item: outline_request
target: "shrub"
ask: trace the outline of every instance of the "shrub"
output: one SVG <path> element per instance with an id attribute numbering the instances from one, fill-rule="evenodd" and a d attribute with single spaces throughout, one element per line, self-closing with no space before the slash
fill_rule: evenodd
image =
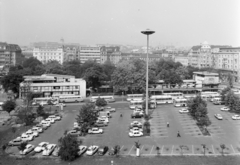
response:
<path id="1" fill-rule="evenodd" d="M 8 100 L 5 102 L 4 103 L 2 106 L 3 111 L 7 111 L 9 113 L 13 110 L 15 109 L 16 105 L 15 101 L 11 100 Z"/>

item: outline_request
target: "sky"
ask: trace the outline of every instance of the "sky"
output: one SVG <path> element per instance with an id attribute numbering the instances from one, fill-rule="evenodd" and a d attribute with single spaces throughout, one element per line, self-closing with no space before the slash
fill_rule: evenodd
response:
<path id="1" fill-rule="evenodd" d="M 139 46 L 146 45 L 147 41 L 147 37 L 140 32 L 148 28 L 156 32 L 150 36 L 149 44 L 152 46 L 164 45 L 187 46 L 198 45 L 205 41 L 212 45 L 225 45 L 240 46 L 240 0 L 0 0 L 0 42 L 15 43 L 21 45 L 28 45 L 32 42 L 48 41 L 49 42 L 59 42 L 62 37 L 65 43 L 78 43 L 82 45 L 109 44 L 134 45 Z"/>

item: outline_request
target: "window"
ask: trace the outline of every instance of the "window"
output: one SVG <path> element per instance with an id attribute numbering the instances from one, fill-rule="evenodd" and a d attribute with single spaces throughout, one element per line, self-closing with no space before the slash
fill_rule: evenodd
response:
<path id="1" fill-rule="evenodd" d="M 75 86 L 75 89 L 79 89 L 79 86 Z"/>
<path id="2" fill-rule="evenodd" d="M 60 89 L 60 86 L 54 86 L 53 89 Z"/>

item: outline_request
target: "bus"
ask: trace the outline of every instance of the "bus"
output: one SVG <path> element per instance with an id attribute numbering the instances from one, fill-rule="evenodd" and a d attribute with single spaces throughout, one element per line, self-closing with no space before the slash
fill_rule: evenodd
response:
<path id="1" fill-rule="evenodd" d="M 165 93 L 162 95 L 167 95 L 172 96 L 173 99 L 176 99 L 183 98 L 183 93 L 177 92 L 179 93 Z"/>
<path id="2" fill-rule="evenodd" d="M 143 100 L 144 95 L 142 94 L 128 94 L 127 97 L 127 101 L 138 100 Z"/>
<path id="3" fill-rule="evenodd" d="M 130 103 L 129 108 L 133 110 L 133 109 L 138 108 L 142 108 L 142 107 L 144 100 L 134 100 L 130 101 Z"/>
<path id="4" fill-rule="evenodd" d="M 54 99 L 59 99 L 61 95 L 62 96 L 77 96 L 74 94 L 53 94 L 52 97 Z"/>
<path id="5" fill-rule="evenodd" d="M 210 97 L 210 101 L 213 102 L 215 100 L 217 99 L 215 98 L 220 98 L 221 100 L 221 95 L 219 93 L 218 95 L 214 95 Z"/>
<path id="6" fill-rule="evenodd" d="M 115 102 L 115 100 L 113 96 L 92 96 L 90 100 L 90 102 L 95 103 L 98 98 L 102 98 L 106 100 L 108 102 Z"/>
<path id="7" fill-rule="evenodd" d="M 175 107 L 186 107 L 187 106 L 187 102 L 188 100 L 184 98 L 179 98 L 181 99 L 174 99 L 173 103 Z"/>
<path id="8" fill-rule="evenodd" d="M 173 103 L 173 99 L 172 96 L 166 95 L 154 95 L 150 97 L 150 99 L 155 101 L 157 105 L 158 104 L 166 104 Z"/>
<path id="9" fill-rule="evenodd" d="M 207 91 L 205 92 L 201 92 L 201 95 L 210 96 L 219 95 L 219 92 L 213 92 Z"/>
<path id="10" fill-rule="evenodd" d="M 60 101 L 57 99 L 56 99 L 49 97 L 45 97 L 43 98 L 33 98 L 32 106 L 33 105 L 38 105 L 39 104 L 43 106 L 44 105 L 48 105 L 49 100 L 50 101 L 54 104 L 56 104 Z"/>
<path id="11" fill-rule="evenodd" d="M 184 95 L 184 98 L 188 100 L 194 99 L 196 96 L 197 95 Z"/>
<path id="12" fill-rule="evenodd" d="M 82 96 L 78 95 L 65 95 L 63 96 L 59 96 L 59 102 L 63 103 L 72 102 L 82 102 L 83 100 Z"/>

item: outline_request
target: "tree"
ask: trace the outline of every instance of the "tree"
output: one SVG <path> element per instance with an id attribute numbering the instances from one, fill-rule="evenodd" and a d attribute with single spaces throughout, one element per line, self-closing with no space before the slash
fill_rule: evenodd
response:
<path id="1" fill-rule="evenodd" d="M 187 79 L 193 78 L 189 76 L 189 72 L 186 66 L 179 66 L 175 71 L 176 74 L 179 75 L 182 80 Z"/>
<path id="2" fill-rule="evenodd" d="M 136 141 L 135 143 L 135 147 L 138 148 L 140 148 L 141 145 L 139 141 Z"/>
<path id="3" fill-rule="evenodd" d="M 58 140 L 59 142 L 59 148 L 60 146 L 59 154 L 60 158 L 65 161 L 71 161 L 75 160 L 78 156 L 79 149 L 78 147 L 82 142 L 80 141 L 79 143 L 76 138 L 76 137 L 68 135 L 67 135 L 63 137 L 62 137 Z"/>
<path id="4" fill-rule="evenodd" d="M 18 74 L 19 73 L 9 73 L 9 74 L 5 76 L 1 79 L 1 83 L 5 92 L 8 92 L 10 89 L 13 93 L 18 94 L 19 92 L 19 85 L 23 80 L 23 76 Z"/>
<path id="5" fill-rule="evenodd" d="M 120 150 L 120 146 L 119 145 L 115 145 L 113 149 L 114 149 L 114 155 L 119 156 Z"/>
<path id="6" fill-rule="evenodd" d="M 76 76 L 74 77 L 78 78 L 82 77 L 82 71 L 81 64 L 79 60 L 71 60 L 73 61 L 68 61 L 64 62 L 62 67 L 63 67 L 64 72 L 66 72 L 66 74 Z"/>
<path id="7" fill-rule="evenodd" d="M 169 71 L 171 72 L 167 75 L 168 76 L 163 79 L 166 84 L 171 84 L 171 86 L 175 87 L 176 83 L 177 84 L 181 85 L 183 82 L 180 76 L 181 75 L 178 75 L 175 71 L 171 70 L 173 71 Z"/>
<path id="8" fill-rule="evenodd" d="M 203 107 L 207 107 L 207 103 L 202 99 L 200 95 L 196 95 L 198 96 L 193 99 L 189 100 L 187 104 L 188 106 L 190 115 L 195 119 L 198 119 L 198 117 L 202 117 L 207 114 L 207 110 L 202 108 L 198 108 L 199 106 Z"/>
<path id="9" fill-rule="evenodd" d="M 224 149 L 226 149 L 226 148 L 225 144 L 221 144 L 220 147 L 222 150 L 222 156 L 224 156 Z"/>
<path id="10" fill-rule="evenodd" d="M 107 101 L 103 98 L 101 98 L 99 97 L 96 101 L 95 105 L 99 107 L 103 107 L 107 105 Z"/>
<path id="11" fill-rule="evenodd" d="M 46 72 L 47 74 L 51 74 L 49 73 L 54 74 L 66 74 L 66 73 L 63 69 L 61 64 L 57 61 L 55 60 L 53 60 L 48 62 L 43 66 L 45 66 Z"/>
<path id="12" fill-rule="evenodd" d="M 44 107 L 42 105 L 38 105 L 36 112 L 37 112 L 37 116 L 40 117 L 47 118 L 48 116 L 48 114 L 44 111 Z"/>
<path id="13" fill-rule="evenodd" d="M 24 151 L 25 150 L 28 143 L 26 142 L 24 142 L 19 145 L 21 146 L 18 146 L 19 151 Z"/>
<path id="14" fill-rule="evenodd" d="M 102 66 L 103 71 L 106 76 L 106 80 L 105 78 L 106 81 L 111 81 L 111 77 L 116 67 L 115 66 L 111 61 L 107 60 Z"/>
<path id="15" fill-rule="evenodd" d="M 224 101 L 225 101 L 226 94 L 230 91 L 231 91 L 231 88 L 229 87 L 224 88 L 221 92 L 221 100 Z"/>
<path id="16" fill-rule="evenodd" d="M 79 111 L 79 116 L 78 114 L 76 120 L 80 127 L 81 131 L 83 134 L 87 133 L 88 129 L 92 127 L 95 123 L 97 119 L 97 114 L 95 110 L 94 111 L 95 107 L 93 104 L 86 104 L 82 106 Z"/>
<path id="17" fill-rule="evenodd" d="M 230 110 L 233 110 L 238 111 L 239 109 L 238 110 L 239 106 L 239 97 L 235 95 L 233 91 L 230 91 L 226 94 L 225 99 L 225 105 L 228 106 L 229 106 Z"/>
<path id="18" fill-rule="evenodd" d="M 160 154 L 159 150 L 160 152 L 160 147 L 158 145 L 156 148 L 158 157 Z"/>
<path id="19" fill-rule="evenodd" d="M 228 73 L 227 78 L 228 84 L 229 82 L 229 87 L 232 88 L 233 88 L 234 78 L 232 74 L 230 73 Z"/>
<path id="20" fill-rule="evenodd" d="M 4 103 L 2 106 L 3 111 L 7 111 L 9 113 L 13 110 L 15 109 L 16 105 L 15 101 L 11 100 L 8 100 L 5 102 Z"/>
<path id="21" fill-rule="evenodd" d="M 37 58 L 31 57 L 27 59 L 23 62 L 23 68 L 31 68 L 29 69 L 35 70 L 35 67 L 39 65 L 43 65 L 42 64 Z"/>
<path id="22" fill-rule="evenodd" d="M 20 120 L 24 123 L 26 124 L 26 126 L 32 125 L 36 117 L 35 116 L 33 112 L 32 111 L 32 107 L 27 107 L 29 106 L 22 108 L 21 108 L 17 115 Z"/>

